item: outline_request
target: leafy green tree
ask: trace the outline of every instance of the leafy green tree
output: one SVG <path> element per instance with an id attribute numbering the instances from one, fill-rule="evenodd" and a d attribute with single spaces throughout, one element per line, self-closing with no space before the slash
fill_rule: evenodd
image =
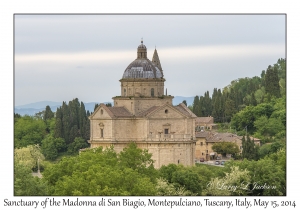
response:
<path id="1" fill-rule="evenodd" d="M 254 96 L 255 94 L 255 99 L 257 103 L 258 104 L 262 103 L 264 100 L 265 93 L 265 89 L 266 88 L 262 87 L 261 88 L 255 91 Z"/>
<path id="2" fill-rule="evenodd" d="M 17 164 L 21 164 L 31 170 L 32 170 L 36 168 L 39 160 L 42 165 L 42 162 L 45 158 L 41 152 L 39 145 L 28 145 L 27 147 L 19 148 L 14 149 L 14 162 Z"/>
<path id="3" fill-rule="evenodd" d="M 272 151 L 271 147 L 271 143 L 266 143 L 268 144 L 263 144 L 263 145 L 259 147 L 258 152 L 259 159 L 263 158 L 272 153 L 271 151 Z"/>
<path id="4" fill-rule="evenodd" d="M 41 179 L 32 176 L 32 172 L 29 167 L 26 166 L 20 163 L 15 162 L 14 167 L 14 196 L 38 196 L 47 195 L 48 193 L 48 188 L 46 183 Z"/>
<path id="5" fill-rule="evenodd" d="M 212 147 L 212 150 L 218 153 L 218 154 L 222 154 L 222 156 L 226 156 L 226 154 L 230 154 L 234 155 L 240 152 L 238 145 L 234 143 L 230 142 L 216 142 L 218 143 L 214 143 Z"/>
<path id="6" fill-rule="evenodd" d="M 185 169 L 187 170 L 178 170 L 172 174 L 172 180 L 171 180 L 175 187 L 176 185 L 177 189 L 183 186 L 188 190 L 198 195 L 201 195 L 202 191 L 202 187 L 200 178 L 197 173 L 193 170 L 189 168 Z"/>
<path id="7" fill-rule="evenodd" d="M 175 187 L 175 189 L 180 191 L 183 189 L 187 190 L 194 195 L 202 195 L 202 190 L 206 188 L 207 184 L 211 177 L 223 176 L 223 168 L 219 167 L 210 166 L 201 164 L 196 166 L 189 167 L 185 167 L 182 165 L 170 164 L 166 166 L 162 166 L 159 170 L 159 176 L 168 183 Z M 176 193 L 173 195 L 177 195 Z"/>
<path id="8" fill-rule="evenodd" d="M 174 173 L 178 170 L 178 166 L 175 164 L 168 164 L 167 166 L 163 165 L 159 170 L 159 176 L 166 180 L 169 184 L 170 183 L 172 182 L 172 178 L 173 174 Z"/>
<path id="9" fill-rule="evenodd" d="M 183 100 L 183 102 L 181 102 L 187 106 L 187 104 L 186 100 Z"/>
<path id="10" fill-rule="evenodd" d="M 268 117 L 270 117 L 272 114 L 274 110 L 274 105 L 270 103 L 263 103 L 256 106 L 248 106 L 234 115 L 232 118 L 231 123 L 238 131 L 245 131 L 243 132 L 245 135 L 246 131 L 246 127 L 247 128 L 247 132 L 253 134 L 255 131 L 254 122 L 259 118 L 264 115 Z"/>
<path id="11" fill-rule="evenodd" d="M 147 150 L 143 150 L 137 147 L 137 145 L 133 142 L 131 142 L 128 146 L 123 149 L 124 150 L 119 153 L 120 166 L 130 168 L 137 171 L 142 174 L 148 175 L 148 176 L 153 178 L 152 180 L 153 182 L 157 175 L 156 169 L 155 171 L 154 167 L 154 162 L 152 158 L 152 154 L 147 152 L 149 151 Z"/>
<path id="12" fill-rule="evenodd" d="M 29 145 L 40 144 L 42 140 L 46 134 L 46 126 L 44 121 L 40 119 L 35 119 L 32 117 L 28 116 L 24 116 L 24 117 L 19 118 L 16 122 L 14 126 L 14 147 L 17 148 L 25 147 Z"/>
<path id="13" fill-rule="evenodd" d="M 158 178 L 156 187 L 157 191 L 157 196 L 187 196 L 196 195 L 194 194 L 188 190 L 184 189 L 186 188 L 182 186 L 178 188 L 175 187 L 174 184 L 170 183 L 168 183 L 168 181 L 162 178 Z"/>
<path id="14" fill-rule="evenodd" d="M 78 153 L 80 149 L 86 148 L 88 147 L 88 143 L 84 139 L 80 137 L 76 137 L 74 141 L 73 143 L 72 141 L 72 143 L 68 145 L 68 153 L 73 154 L 74 154 Z"/>
<path id="15" fill-rule="evenodd" d="M 278 133 L 285 130 L 285 126 L 283 125 L 281 120 L 277 118 L 269 118 L 266 116 L 261 116 L 261 117 L 256 120 L 255 119 L 254 126 L 256 129 L 256 136 L 263 138 L 269 138 L 273 137 Z"/>
<path id="16" fill-rule="evenodd" d="M 283 150 L 281 150 L 277 153 L 272 154 L 272 157 L 267 156 L 264 158 L 257 161 L 250 161 L 245 159 L 242 161 L 230 161 L 225 165 L 225 169 L 229 171 L 231 166 L 238 166 L 242 170 L 249 170 L 250 180 L 247 186 L 246 186 L 249 191 L 247 195 L 258 196 L 271 196 L 286 195 L 286 183 L 285 160 L 285 154 Z"/>
<path id="17" fill-rule="evenodd" d="M 219 178 L 220 177 L 214 178 L 213 177 L 207 185 L 207 188 L 204 190 L 203 195 L 210 196 L 230 196 L 228 195 L 236 196 L 247 195 L 249 191 L 248 186 L 247 186 L 250 181 L 250 174 L 248 170 L 246 169 L 242 170 L 237 166 L 231 166 L 230 171 L 229 173 L 226 173 L 225 177 Z"/>
<path id="18" fill-rule="evenodd" d="M 50 194 L 55 195 L 74 195 L 78 196 L 85 195 L 102 196 L 106 195 L 113 196 L 120 195 L 124 196 L 133 195 L 157 195 L 156 182 L 156 177 L 151 177 L 147 171 L 147 169 L 152 166 L 148 164 L 153 162 L 146 157 L 139 157 L 146 154 L 142 152 L 138 148 L 131 146 L 130 149 L 124 150 L 122 155 L 118 155 L 111 147 L 104 150 L 102 147 L 90 149 L 83 151 L 77 156 L 64 158 L 58 163 L 49 167 L 44 171 L 43 175 L 45 179 L 49 184 L 51 190 Z M 130 161 L 124 159 L 125 157 L 129 157 Z M 140 160 L 146 161 L 141 163 Z M 134 159 L 130 158 L 133 156 L 135 157 Z"/>
<path id="19" fill-rule="evenodd" d="M 64 139 L 62 138 L 54 138 L 53 136 L 49 135 L 42 141 L 42 151 L 47 160 L 55 160 L 60 152 L 62 152 L 66 150 L 66 143 Z"/>

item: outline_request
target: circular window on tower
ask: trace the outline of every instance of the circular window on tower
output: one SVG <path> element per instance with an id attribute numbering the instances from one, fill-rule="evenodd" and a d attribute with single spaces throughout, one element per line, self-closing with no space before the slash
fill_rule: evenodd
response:
<path id="1" fill-rule="evenodd" d="M 166 109 L 165 112 L 166 115 L 168 113 L 168 109 Z"/>

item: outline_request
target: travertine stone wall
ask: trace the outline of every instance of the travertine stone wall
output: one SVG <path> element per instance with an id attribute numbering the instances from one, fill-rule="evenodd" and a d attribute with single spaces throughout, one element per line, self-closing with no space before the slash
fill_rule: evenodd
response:
<path id="1" fill-rule="evenodd" d="M 172 105 L 172 101 L 173 97 L 171 96 L 167 96 L 169 97 L 164 96 L 163 98 L 153 97 L 144 98 L 138 97 L 115 97 L 113 98 L 115 107 L 123 107 L 123 106 L 130 112 L 135 115 L 144 111 L 145 111 L 154 106 L 161 106 L 167 103 L 171 105 Z"/>
<path id="2" fill-rule="evenodd" d="M 154 143 L 144 142 L 146 143 L 137 143 L 137 146 L 142 149 L 147 149 L 149 153 L 153 154 L 152 155 L 152 159 L 155 161 L 154 164 L 155 168 L 160 168 L 161 166 L 171 164 L 171 163 L 176 164 L 182 164 L 186 166 L 195 164 L 194 163 L 194 153 L 193 155 L 194 148 L 194 144 L 189 142 L 190 143 L 185 142 L 167 143 L 162 142 L 156 143 L 158 142 Z M 95 143 L 92 148 L 101 146 L 104 148 L 111 147 L 109 146 L 113 145 L 116 152 L 118 153 L 123 150 L 123 148 L 127 146 L 129 142 L 127 143 L 119 143 L 116 142 L 112 143 Z"/>
<path id="3" fill-rule="evenodd" d="M 125 79 L 127 80 L 122 79 L 120 80 L 121 84 L 121 96 L 125 97 L 130 96 L 135 96 L 156 97 L 164 95 L 164 83 L 165 79 L 161 78 L 162 79 L 154 79 L 148 78 L 150 79 L 141 79 L 137 80 L 131 79 Z M 154 90 L 153 95 L 151 95 L 151 91 L 152 87 Z"/>
<path id="4" fill-rule="evenodd" d="M 163 165 L 167 165 L 171 163 L 187 165 L 194 165 L 195 148 L 195 144 L 192 139 L 195 139 L 195 135 L 192 131 L 194 120 L 183 115 L 170 105 L 166 105 L 155 111 L 148 117 L 113 118 L 104 108 L 100 107 L 91 117 L 91 136 L 90 143 L 92 148 L 101 146 L 105 148 L 113 145 L 116 151 L 118 152 L 122 151 L 127 144 L 132 141 L 136 142 L 139 148 L 148 149 L 155 161 L 155 167 L 158 168 Z M 169 133 L 166 136 L 163 132 L 166 127 Z M 103 137 L 101 137 L 101 129 L 103 129 Z"/>

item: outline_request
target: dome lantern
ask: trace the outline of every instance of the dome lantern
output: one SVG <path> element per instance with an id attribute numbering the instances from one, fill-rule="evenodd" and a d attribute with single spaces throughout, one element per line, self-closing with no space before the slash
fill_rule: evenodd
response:
<path id="1" fill-rule="evenodd" d="M 137 58 L 140 59 L 138 58 L 143 59 L 147 59 L 147 49 L 145 45 L 143 44 L 143 40 L 142 38 L 141 43 L 138 47 L 137 50 Z"/>

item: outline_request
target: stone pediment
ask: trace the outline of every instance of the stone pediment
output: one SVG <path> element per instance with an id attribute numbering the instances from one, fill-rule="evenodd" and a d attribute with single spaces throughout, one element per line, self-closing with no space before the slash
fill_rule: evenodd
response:
<path id="1" fill-rule="evenodd" d="M 90 119 L 104 119 L 121 118 L 126 118 L 134 116 L 124 107 L 108 107 L 104 104 L 100 104 L 95 111 L 90 117 Z"/>
<path id="2" fill-rule="evenodd" d="M 147 113 L 146 117 L 151 118 L 188 118 L 190 117 L 186 114 L 177 109 L 173 106 L 169 104 L 165 104 L 165 105 L 158 107 L 154 108 L 156 109 L 151 110 L 151 112 Z"/>
<path id="3" fill-rule="evenodd" d="M 113 114 L 108 108 L 105 104 L 100 104 L 89 118 L 90 119 L 111 119 L 115 116 Z"/>

